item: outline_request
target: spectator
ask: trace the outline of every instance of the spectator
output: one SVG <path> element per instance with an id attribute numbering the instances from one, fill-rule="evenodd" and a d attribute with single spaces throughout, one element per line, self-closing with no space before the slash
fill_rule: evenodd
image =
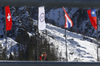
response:
<path id="1" fill-rule="evenodd" d="M 47 59 L 47 54 L 46 53 L 42 53 L 40 57 L 38 58 L 42 61 L 48 60 Z"/>

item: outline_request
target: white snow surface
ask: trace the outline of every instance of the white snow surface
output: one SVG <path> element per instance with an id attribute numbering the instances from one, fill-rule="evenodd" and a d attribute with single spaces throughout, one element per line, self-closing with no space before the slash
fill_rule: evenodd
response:
<path id="1" fill-rule="evenodd" d="M 83 35 L 72 32 L 71 32 L 67 30 L 66 31 L 67 40 L 66 41 L 68 42 L 65 43 L 65 36 L 64 38 L 65 33 L 65 29 L 62 29 L 58 27 L 54 26 L 50 24 L 47 24 L 46 27 L 47 32 L 49 36 L 44 36 L 48 39 L 49 43 L 53 43 L 54 44 L 50 46 L 53 47 L 55 47 L 57 50 L 57 57 L 59 58 L 58 61 L 66 61 L 66 46 L 67 48 L 68 62 L 96 62 L 97 60 L 97 53 L 96 52 L 97 48 L 97 44 L 89 41 L 88 40 L 84 40 L 83 37 Z M 40 33 L 42 35 L 43 35 L 41 30 Z M 96 39 L 92 38 L 90 38 L 94 40 Z M 51 36 L 53 37 L 48 37 Z"/>
<path id="2" fill-rule="evenodd" d="M 53 47 L 55 47 L 56 51 L 57 49 L 57 54 L 58 60 L 56 61 L 66 61 L 66 44 L 67 46 L 67 50 L 68 62 L 96 62 L 97 60 L 97 54 L 96 52 L 97 48 L 97 44 L 94 43 L 87 40 L 85 40 L 83 39 L 83 35 L 72 32 L 71 32 L 67 30 L 66 31 L 67 40 L 66 40 L 67 42 L 65 43 L 65 36 L 64 38 L 65 33 L 65 29 L 62 29 L 58 27 L 54 26 L 50 24 L 47 24 L 46 27 L 47 32 L 49 36 L 44 36 L 49 40 L 47 41 L 51 44 L 52 43 L 54 44 L 49 46 L 52 48 Z M 8 37 L 7 38 L 7 55 L 9 59 L 10 51 L 13 55 L 14 54 L 14 50 L 17 52 L 18 52 L 18 46 L 17 42 L 12 39 Z M 5 43 L 5 39 L 3 38 L 4 39 L 0 39 L 0 43 L 2 46 L 4 50 L 6 44 Z M 28 32 L 29 36 L 33 35 L 32 34 Z M 43 35 L 42 32 L 43 31 L 40 31 L 41 35 Z M 89 37 L 90 38 L 94 40 L 96 39 Z M 18 53 L 15 54 L 19 55 L 18 54 Z M 51 36 L 53 37 L 48 37 Z"/>
<path id="3" fill-rule="evenodd" d="M 0 43 L 2 47 L 2 49 L 5 49 L 7 46 L 7 57 L 8 59 L 10 55 L 10 51 L 11 52 L 13 56 L 15 51 L 16 55 L 18 55 L 18 44 L 17 46 L 18 43 L 11 38 L 7 37 L 7 45 L 6 43 L 6 39 L 4 38 L 0 39 Z"/>

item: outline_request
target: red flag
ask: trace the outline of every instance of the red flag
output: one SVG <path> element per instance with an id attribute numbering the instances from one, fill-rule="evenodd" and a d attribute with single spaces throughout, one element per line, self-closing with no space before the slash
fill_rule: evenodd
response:
<path id="1" fill-rule="evenodd" d="M 12 26 L 12 20 L 10 10 L 9 6 L 6 6 L 5 9 L 6 22 L 6 31 L 7 31 L 11 30 Z"/>
<path id="2" fill-rule="evenodd" d="M 91 9 L 93 10 L 89 9 L 91 10 L 87 10 L 90 21 L 93 27 L 97 30 L 97 20 L 96 13 L 96 9 Z"/>

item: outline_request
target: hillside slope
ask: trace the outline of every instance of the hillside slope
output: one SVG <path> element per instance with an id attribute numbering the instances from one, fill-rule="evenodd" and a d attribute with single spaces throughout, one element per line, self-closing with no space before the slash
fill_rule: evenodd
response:
<path id="1" fill-rule="evenodd" d="M 47 24 L 46 28 L 47 32 L 47 34 L 49 35 L 45 36 L 48 40 L 50 43 L 51 45 L 51 43 L 54 44 L 50 46 L 52 47 L 50 48 L 55 47 L 57 51 L 58 61 L 66 61 L 66 44 L 67 46 L 68 61 L 71 62 L 96 62 L 97 58 L 97 56 L 96 49 L 97 51 L 96 45 L 97 47 L 96 43 L 92 42 L 91 43 L 88 39 L 84 40 L 86 39 L 83 39 L 83 35 L 71 32 L 66 30 L 66 35 L 67 33 L 66 37 L 67 35 L 67 41 L 66 39 L 67 43 L 65 43 L 65 39 L 64 34 L 65 36 L 65 30 L 58 27 L 54 26 L 50 24 Z M 96 39 L 90 38 L 94 40 Z M 42 34 L 41 30 L 40 33 Z"/>

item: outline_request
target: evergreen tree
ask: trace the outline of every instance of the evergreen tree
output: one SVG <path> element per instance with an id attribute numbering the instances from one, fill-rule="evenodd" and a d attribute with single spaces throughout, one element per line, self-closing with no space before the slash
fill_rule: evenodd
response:
<path id="1" fill-rule="evenodd" d="M 9 61 L 10 60 L 14 60 L 12 54 L 10 53 Z"/>

